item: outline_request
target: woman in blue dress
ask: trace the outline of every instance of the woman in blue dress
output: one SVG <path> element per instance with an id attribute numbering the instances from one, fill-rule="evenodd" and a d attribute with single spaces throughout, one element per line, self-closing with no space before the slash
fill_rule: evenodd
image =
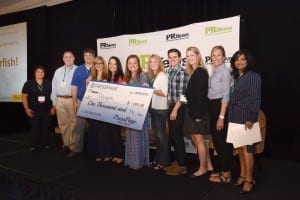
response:
<path id="1" fill-rule="evenodd" d="M 142 129 L 143 130 L 138 130 L 127 128 L 126 131 L 125 159 L 124 165 L 132 169 L 138 170 L 145 166 L 149 166 L 149 120 L 148 116 L 146 116 Z M 150 83 L 147 73 L 142 70 L 140 63 L 139 57 L 136 55 L 129 55 L 126 61 L 125 76 L 124 80 L 128 85 L 149 87 Z"/>

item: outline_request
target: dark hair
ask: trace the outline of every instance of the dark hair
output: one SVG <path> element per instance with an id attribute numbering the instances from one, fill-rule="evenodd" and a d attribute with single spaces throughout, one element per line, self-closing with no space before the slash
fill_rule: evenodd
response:
<path id="1" fill-rule="evenodd" d="M 255 66 L 255 61 L 252 55 L 248 50 L 242 49 L 237 51 L 233 54 L 233 55 L 230 61 L 232 70 L 232 73 L 235 80 L 238 76 L 239 78 L 239 73 L 235 65 L 235 61 L 242 55 L 244 55 L 246 60 L 247 60 L 247 65 L 244 71 L 245 72 L 249 70 L 253 70 Z"/>
<path id="2" fill-rule="evenodd" d="M 143 71 L 141 67 L 140 60 L 138 56 L 134 54 L 132 54 L 128 56 L 126 60 L 126 65 L 125 70 L 124 81 L 128 83 L 131 79 L 132 78 L 132 74 L 128 67 L 128 61 L 133 58 L 134 59 L 136 59 L 138 64 L 137 77 L 140 77 L 140 75 L 142 72 Z"/>
<path id="3" fill-rule="evenodd" d="M 174 48 L 168 50 L 168 56 L 170 53 L 174 53 L 173 52 L 178 54 L 179 57 L 181 57 L 181 53 L 178 49 Z"/>
<path id="4" fill-rule="evenodd" d="M 94 50 L 90 48 L 86 48 L 85 50 L 84 48 L 83 54 L 88 53 L 92 54 L 95 58 L 95 51 Z"/>
<path id="5" fill-rule="evenodd" d="M 65 50 L 63 53 L 63 55 L 67 53 L 69 53 L 73 55 L 73 57 L 75 57 L 73 52 L 69 50 Z"/>
<path id="6" fill-rule="evenodd" d="M 42 65 L 38 65 L 34 67 L 33 70 L 33 75 L 35 76 L 36 71 L 39 69 L 43 70 L 43 71 L 46 75 L 46 72 L 45 67 L 41 66 Z"/>
<path id="7" fill-rule="evenodd" d="M 119 78 L 121 77 L 123 80 L 124 75 L 121 62 L 119 58 L 115 56 L 111 56 L 108 61 L 108 81 L 118 82 Z M 114 76 L 114 80 L 112 80 L 112 73 L 109 69 L 109 63 L 111 59 L 114 59 L 116 62 L 117 66 L 117 70 Z"/>

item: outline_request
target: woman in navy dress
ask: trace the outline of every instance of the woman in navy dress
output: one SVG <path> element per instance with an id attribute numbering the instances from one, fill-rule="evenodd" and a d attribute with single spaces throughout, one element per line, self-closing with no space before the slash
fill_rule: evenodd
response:
<path id="1" fill-rule="evenodd" d="M 233 73 L 234 83 L 231 89 L 231 93 L 229 102 L 228 107 L 228 121 L 233 123 L 244 124 L 245 129 L 251 129 L 254 123 L 258 121 L 258 114 L 260 109 L 261 97 L 261 78 L 259 74 L 253 71 L 254 65 L 254 61 L 251 55 L 248 51 L 244 50 L 240 50 L 235 52 L 231 59 L 232 75 Z M 255 149 L 253 144 L 250 144 L 237 148 L 240 164 L 240 174 L 236 184 L 235 185 L 242 185 L 241 193 L 248 193 L 252 191 L 254 187 L 255 183 L 253 176 L 254 156 L 253 156 Z"/>

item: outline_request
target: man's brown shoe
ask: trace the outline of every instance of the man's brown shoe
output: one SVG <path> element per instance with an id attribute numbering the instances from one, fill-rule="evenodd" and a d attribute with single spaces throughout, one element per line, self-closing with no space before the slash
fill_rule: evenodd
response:
<path id="1" fill-rule="evenodd" d="M 168 171 L 173 169 L 174 168 L 179 167 L 178 163 L 176 162 L 172 162 L 171 165 L 170 165 L 166 167 L 164 167 L 164 171 Z"/>
<path id="2" fill-rule="evenodd" d="M 174 176 L 187 174 L 187 169 L 186 167 L 182 167 L 178 166 L 179 167 L 176 167 L 166 172 L 167 176 L 168 175 Z"/>
<path id="3" fill-rule="evenodd" d="M 70 157 L 74 157 L 78 155 L 79 155 L 80 152 L 76 152 L 71 150 L 67 155 L 67 157 L 72 158 Z"/>

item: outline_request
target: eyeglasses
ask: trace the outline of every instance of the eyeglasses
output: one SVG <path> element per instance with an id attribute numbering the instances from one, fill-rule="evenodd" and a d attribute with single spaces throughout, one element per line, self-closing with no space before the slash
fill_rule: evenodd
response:
<path id="1" fill-rule="evenodd" d="M 105 64 L 102 62 L 98 63 L 94 63 L 97 64 Z"/>

